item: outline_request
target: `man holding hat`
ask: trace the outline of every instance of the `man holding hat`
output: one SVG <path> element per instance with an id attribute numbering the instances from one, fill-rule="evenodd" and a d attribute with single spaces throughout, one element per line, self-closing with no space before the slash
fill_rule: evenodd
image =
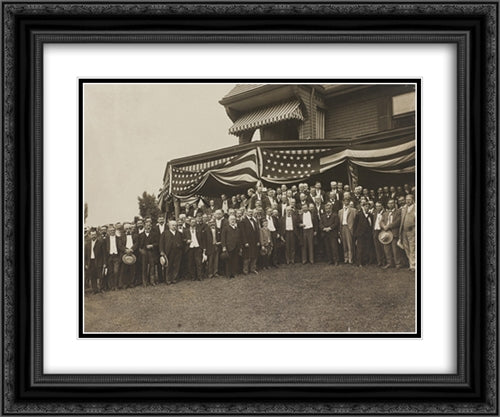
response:
<path id="1" fill-rule="evenodd" d="M 383 214 L 382 219 L 380 223 L 382 230 L 391 232 L 393 237 L 391 241 L 383 246 L 384 251 L 387 263 L 383 268 L 401 268 L 402 263 L 400 249 L 397 244 L 399 237 L 399 232 L 401 221 L 401 211 L 395 207 L 395 199 L 390 199 L 387 203 L 387 209 Z M 382 204 L 378 202 L 377 204 Z"/>

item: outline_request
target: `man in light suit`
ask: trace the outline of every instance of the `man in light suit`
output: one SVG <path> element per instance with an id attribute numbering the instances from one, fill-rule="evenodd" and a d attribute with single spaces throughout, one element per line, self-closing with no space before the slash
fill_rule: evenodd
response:
<path id="1" fill-rule="evenodd" d="M 349 206 L 350 200 L 345 198 L 343 201 L 343 208 L 339 210 L 338 215 L 340 220 L 341 236 L 342 243 L 344 252 L 344 263 L 352 264 L 354 255 L 354 241 L 353 236 L 354 222 L 356 215 L 356 210 Z"/>
<path id="2" fill-rule="evenodd" d="M 406 204 L 401 211 L 401 221 L 399 235 L 399 241 L 403 246 L 409 262 L 409 267 L 410 271 L 415 271 L 415 247 L 416 217 L 414 199 L 413 194 L 408 194 L 406 197 Z"/>
<path id="3" fill-rule="evenodd" d="M 400 249 L 397 245 L 399 238 L 399 232 L 401 221 L 401 211 L 395 207 L 395 199 L 391 199 L 387 203 L 388 207 L 386 211 L 384 211 L 381 223 L 381 226 L 384 231 L 391 231 L 393 235 L 393 240 L 388 244 L 384 244 L 383 247 L 387 263 L 383 268 L 401 268 L 402 264 Z"/>

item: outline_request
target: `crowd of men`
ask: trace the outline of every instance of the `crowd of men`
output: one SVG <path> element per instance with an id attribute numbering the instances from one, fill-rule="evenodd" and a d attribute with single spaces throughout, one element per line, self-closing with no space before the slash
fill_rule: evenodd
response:
<path id="1" fill-rule="evenodd" d="M 362 267 L 370 263 L 381 268 L 408 268 L 415 271 L 415 188 L 407 184 L 403 186 L 388 186 L 370 190 L 355 184 L 353 192 L 348 185 L 332 181 L 328 190 L 323 190 L 320 181 L 310 187 L 306 183 L 267 189 L 259 183 L 245 194 L 208 200 L 208 204 L 202 199 L 195 205 L 185 204 L 177 215 L 159 216 L 154 222 L 151 217 L 137 218 L 133 222 L 104 225 L 99 227 L 85 228 L 84 256 L 86 289 L 95 293 L 109 290 L 124 289 L 140 285 L 174 284 L 182 279 L 200 280 L 221 275 L 232 278 L 239 274 L 256 274 L 261 270 L 285 264 L 327 262 L 334 266 L 344 263 Z M 387 243 L 380 242 L 379 233 L 391 231 L 392 237 Z"/>

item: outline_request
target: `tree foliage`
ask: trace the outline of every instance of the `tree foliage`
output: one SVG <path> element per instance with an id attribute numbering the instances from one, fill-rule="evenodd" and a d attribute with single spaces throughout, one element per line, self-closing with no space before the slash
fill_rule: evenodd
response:
<path id="1" fill-rule="evenodd" d="M 156 197 L 152 194 L 148 194 L 145 190 L 142 195 L 143 196 L 138 196 L 139 211 L 140 215 L 144 218 L 149 216 L 152 218 L 153 224 L 155 224 L 160 213 L 160 211 Z"/>
<path id="2" fill-rule="evenodd" d="M 84 206 L 84 223 L 85 223 L 88 216 L 88 205 L 85 201 Z"/>

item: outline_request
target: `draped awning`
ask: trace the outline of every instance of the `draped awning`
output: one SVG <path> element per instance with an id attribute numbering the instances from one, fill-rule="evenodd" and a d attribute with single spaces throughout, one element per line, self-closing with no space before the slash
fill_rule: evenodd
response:
<path id="1" fill-rule="evenodd" d="M 296 100 L 292 100 L 280 104 L 259 109 L 245 114 L 236 121 L 233 126 L 229 129 L 229 133 L 237 135 L 241 132 L 267 125 L 293 119 L 300 120 L 304 120 L 300 107 L 300 102 Z"/>

